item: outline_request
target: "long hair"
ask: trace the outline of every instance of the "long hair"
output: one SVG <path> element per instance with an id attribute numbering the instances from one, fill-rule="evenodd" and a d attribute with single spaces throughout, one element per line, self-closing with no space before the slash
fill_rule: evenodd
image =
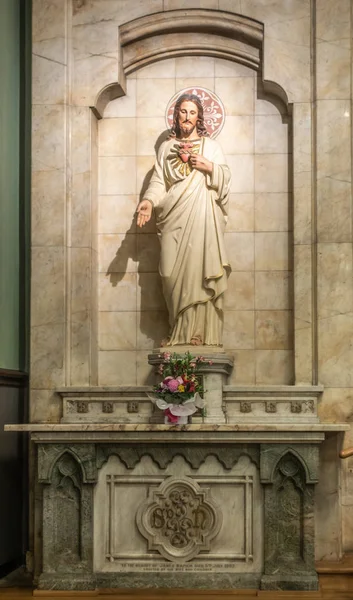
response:
<path id="1" fill-rule="evenodd" d="M 192 102 L 196 105 L 198 112 L 198 116 L 197 120 L 196 125 L 197 132 L 199 137 L 205 137 L 209 136 L 204 121 L 203 107 L 199 97 L 193 94 L 182 94 L 177 100 L 174 109 L 173 119 L 173 123 L 169 137 L 170 138 L 180 137 L 179 116 L 180 107 L 183 102 L 188 101 Z"/>

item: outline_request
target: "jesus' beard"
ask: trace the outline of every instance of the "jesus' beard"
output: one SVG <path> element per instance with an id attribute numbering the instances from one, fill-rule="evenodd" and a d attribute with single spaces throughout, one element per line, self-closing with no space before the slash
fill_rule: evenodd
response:
<path id="1" fill-rule="evenodd" d="M 187 138 L 191 136 L 194 131 L 196 126 L 191 124 L 183 124 L 183 123 L 179 125 L 180 130 L 180 134 L 182 138 Z"/>

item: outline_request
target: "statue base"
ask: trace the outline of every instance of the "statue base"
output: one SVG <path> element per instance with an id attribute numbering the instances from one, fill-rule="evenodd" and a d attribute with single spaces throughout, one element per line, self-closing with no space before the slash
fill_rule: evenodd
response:
<path id="1" fill-rule="evenodd" d="M 204 363 L 200 364 L 197 371 L 203 378 L 204 398 L 206 405 L 206 416 L 202 417 L 197 416 L 191 418 L 192 422 L 198 422 L 201 418 L 203 423 L 216 424 L 227 423 L 225 407 L 223 403 L 223 388 L 227 381 L 228 377 L 231 373 L 234 365 L 234 356 L 225 353 L 223 347 L 219 346 L 204 346 L 179 345 L 175 346 L 162 347 L 154 350 L 152 354 L 148 355 L 148 361 L 150 365 L 155 367 L 155 371 L 157 376 L 159 367 L 164 361 L 164 353 L 174 353 L 182 355 L 188 352 L 194 356 L 204 356 L 208 360 Z M 156 423 L 163 422 L 163 414 L 157 408 L 150 420 L 151 423 Z"/>

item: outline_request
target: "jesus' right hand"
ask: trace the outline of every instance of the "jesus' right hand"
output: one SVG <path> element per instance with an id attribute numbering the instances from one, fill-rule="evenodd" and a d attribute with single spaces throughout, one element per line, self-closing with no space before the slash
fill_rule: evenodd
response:
<path id="1" fill-rule="evenodd" d="M 137 221 L 137 226 L 142 227 L 150 220 L 152 212 L 153 207 L 152 203 L 148 200 L 142 200 L 139 204 L 137 208 L 137 214 L 138 212 Z"/>

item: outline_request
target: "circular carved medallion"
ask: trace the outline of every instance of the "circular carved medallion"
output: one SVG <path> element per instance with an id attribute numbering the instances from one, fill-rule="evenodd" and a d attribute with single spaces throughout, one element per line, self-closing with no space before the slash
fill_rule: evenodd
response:
<path id="1" fill-rule="evenodd" d="M 223 104 L 218 96 L 208 89 L 200 87 L 193 87 L 180 90 L 172 97 L 168 104 L 166 112 L 166 121 L 168 129 L 171 129 L 173 122 L 173 114 L 176 101 L 183 94 L 191 94 L 196 95 L 200 98 L 204 112 L 204 122 L 210 137 L 215 138 L 219 134 L 223 127 L 225 118 L 225 110 Z"/>

